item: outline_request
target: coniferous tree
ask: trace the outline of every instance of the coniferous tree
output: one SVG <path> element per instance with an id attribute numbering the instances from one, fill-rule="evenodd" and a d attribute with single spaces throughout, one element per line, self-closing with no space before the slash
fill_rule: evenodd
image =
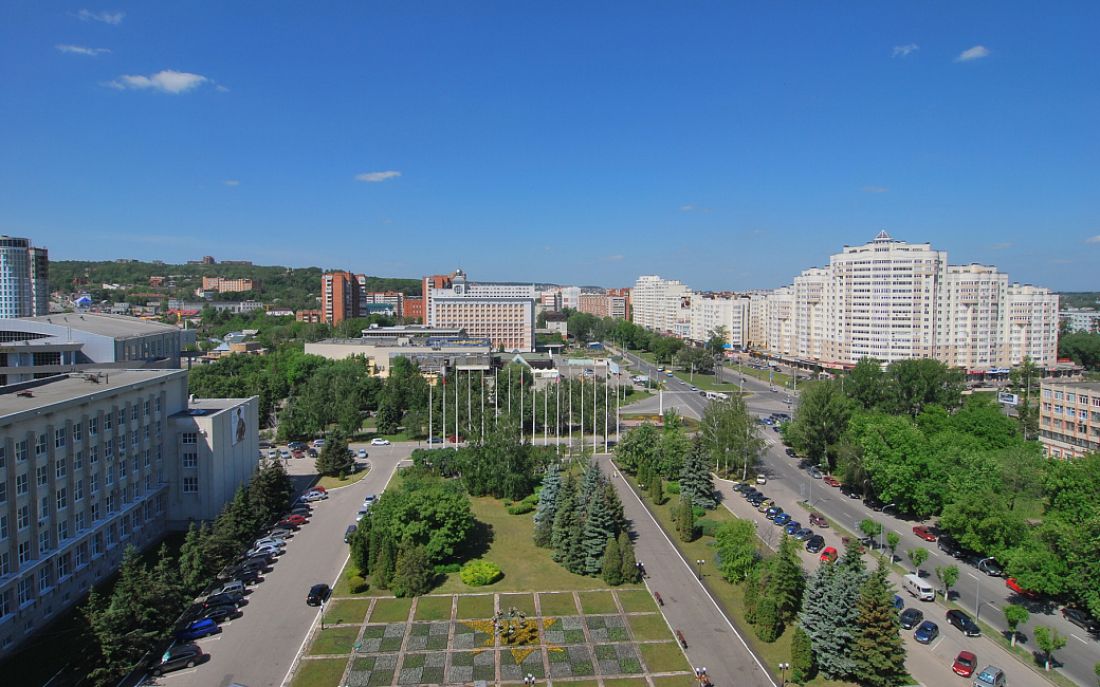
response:
<path id="1" fill-rule="evenodd" d="M 622 560 L 621 575 L 623 582 L 630 583 L 638 582 L 640 577 L 634 547 L 627 532 L 623 530 L 619 535 L 618 542 Z"/>
<path id="2" fill-rule="evenodd" d="M 389 536 L 382 538 L 379 552 L 372 569 L 372 581 L 374 586 L 380 589 L 390 589 L 396 572 L 396 554 L 394 542 Z"/>
<path id="3" fill-rule="evenodd" d="M 705 456 L 705 450 L 700 438 L 696 437 L 691 447 L 684 458 L 680 472 L 680 485 L 681 493 L 689 495 L 693 504 L 703 508 L 712 509 L 717 505 L 717 501 L 710 471 Z"/>
<path id="4" fill-rule="evenodd" d="M 192 595 L 198 594 L 201 590 L 209 576 L 206 559 L 203 554 L 203 539 L 209 535 L 209 527 L 205 522 L 198 526 L 191 522 L 180 550 L 179 567 L 179 573 L 184 589 Z"/>
<path id="5" fill-rule="evenodd" d="M 653 472 L 651 480 L 649 484 L 648 494 L 651 500 L 655 505 L 659 505 L 663 504 L 665 500 L 663 484 L 663 480 L 659 473 Z"/>
<path id="6" fill-rule="evenodd" d="M 365 578 L 370 572 L 370 546 L 369 521 L 365 518 L 359 522 L 349 538 L 349 553 L 352 563 L 359 572 L 359 575 Z"/>
<path id="7" fill-rule="evenodd" d="M 384 530 L 380 525 L 376 525 L 373 518 L 368 514 L 360 523 L 358 528 L 366 530 L 368 534 L 367 561 L 367 568 L 372 570 L 376 567 L 384 545 Z"/>
<path id="8" fill-rule="evenodd" d="M 573 475 L 567 475 L 560 487 L 560 494 L 551 533 L 552 558 L 562 564 L 566 559 L 568 544 L 571 534 L 570 527 L 574 519 L 575 511 L 575 495 L 576 483 Z"/>
<path id="9" fill-rule="evenodd" d="M 435 575 L 433 567 L 424 547 L 419 545 L 408 545 L 401 548 L 398 555 L 392 584 L 395 595 L 401 597 L 419 596 L 427 593 L 430 589 Z"/>
<path id="10" fill-rule="evenodd" d="M 684 492 L 681 492 L 680 502 L 676 521 L 678 534 L 681 540 L 685 542 L 694 541 L 696 532 L 695 519 L 692 500 L 690 495 Z"/>
<path id="11" fill-rule="evenodd" d="M 838 570 L 836 565 L 822 565 L 810 576 L 803 595 L 802 609 L 798 616 L 798 624 L 810 639 L 815 665 L 822 666 L 822 653 L 835 650 L 829 642 L 836 623 L 833 611 L 834 606 L 833 599 L 828 595 Z"/>
<path id="12" fill-rule="evenodd" d="M 604 480 L 598 465 L 594 462 L 589 462 L 577 491 L 577 508 L 584 511 L 600 490 Z"/>
<path id="13" fill-rule="evenodd" d="M 618 536 L 606 496 L 606 489 L 597 489 L 588 505 L 583 523 L 582 545 L 584 554 L 584 572 L 589 575 L 596 575 L 600 573 L 603 556 L 608 538 Z"/>
<path id="14" fill-rule="evenodd" d="M 328 476 L 335 476 L 347 474 L 354 465 L 354 460 L 348 448 L 346 437 L 341 431 L 335 431 L 326 441 L 316 461 L 316 469 L 320 474 Z"/>
<path id="15" fill-rule="evenodd" d="M 617 586 L 623 582 L 622 571 L 623 560 L 617 540 L 613 537 L 608 537 L 602 562 L 602 577 L 606 583 L 613 586 Z"/>
<path id="16" fill-rule="evenodd" d="M 857 636 L 853 645 L 854 675 L 858 675 L 860 683 L 874 687 L 893 687 L 906 683 L 905 661 L 906 651 L 900 635 L 898 617 L 892 603 L 892 591 L 887 580 L 887 570 L 881 563 L 878 569 L 868 577 L 862 586 L 857 606 Z"/>
<path id="17" fill-rule="evenodd" d="M 821 566 L 815 575 L 823 585 L 811 583 L 804 594 L 803 612 L 798 618 L 810 637 L 817 667 L 829 679 L 847 679 L 855 673 L 854 646 L 858 631 L 858 602 L 866 575 L 862 561 L 854 546 L 849 546 L 843 557 L 835 564 Z"/>
<path id="18" fill-rule="evenodd" d="M 775 601 L 779 623 L 784 624 L 793 619 L 798 611 L 802 600 L 805 581 L 802 567 L 798 558 L 797 549 L 794 539 L 784 535 L 781 541 L 777 553 L 768 560 L 763 584 L 769 594 Z"/>
<path id="19" fill-rule="evenodd" d="M 627 522 L 623 505 L 614 486 L 609 481 L 605 480 L 604 489 L 604 497 L 607 503 L 607 508 L 612 522 L 613 530 L 616 536 L 627 527 Z"/>
<path id="20" fill-rule="evenodd" d="M 773 642 L 778 637 L 780 626 L 779 609 L 775 598 L 769 593 L 765 593 L 757 600 L 754 626 L 757 636 L 764 642 Z"/>
<path id="21" fill-rule="evenodd" d="M 752 568 L 748 571 L 743 589 L 743 601 L 745 609 L 745 617 L 747 622 L 755 625 L 757 609 L 760 598 L 760 591 L 761 587 L 760 582 L 762 574 L 760 567 L 757 566 Z"/>
<path id="22" fill-rule="evenodd" d="M 546 470 L 539 495 L 539 499 L 534 516 L 534 541 L 537 546 L 548 548 L 551 544 L 553 526 L 561 492 L 561 474 L 556 464 L 551 464 Z"/>
<path id="23" fill-rule="evenodd" d="M 799 685 L 812 679 L 814 666 L 812 645 L 809 637 L 801 626 L 796 626 L 792 634 L 791 653 L 791 680 Z"/>
<path id="24" fill-rule="evenodd" d="M 567 515 L 566 537 L 563 564 L 568 570 L 577 574 L 586 574 L 586 553 L 584 545 L 585 524 L 582 512 L 574 508 Z"/>

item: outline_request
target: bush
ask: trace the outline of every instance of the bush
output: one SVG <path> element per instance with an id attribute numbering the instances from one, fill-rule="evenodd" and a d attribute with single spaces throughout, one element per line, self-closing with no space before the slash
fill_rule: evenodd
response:
<path id="1" fill-rule="evenodd" d="M 434 566 L 434 571 L 436 574 L 443 575 L 460 572 L 462 566 L 458 563 L 449 563 L 447 564 L 438 564 Z"/>
<path id="2" fill-rule="evenodd" d="M 699 519 L 696 524 L 700 532 L 701 536 L 714 536 L 719 524 L 717 521 L 706 519 Z"/>
<path id="3" fill-rule="evenodd" d="M 369 586 L 365 578 L 357 574 L 348 576 L 349 589 L 352 594 L 358 594 L 366 592 L 369 588 Z"/>
<path id="4" fill-rule="evenodd" d="M 692 510 L 693 510 L 694 517 L 698 520 L 698 519 L 702 518 L 706 515 L 706 511 L 703 507 L 699 506 L 694 506 Z"/>
<path id="5" fill-rule="evenodd" d="M 664 485 L 665 491 L 669 494 L 678 495 L 680 492 L 680 487 L 678 482 L 674 481 L 669 481 Z"/>
<path id="6" fill-rule="evenodd" d="M 473 560 L 463 565 L 460 571 L 460 577 L 465 584 L 476 587 L 491 584 L 496 581 L 502 576 L 502 572 L 498 565 L 490 561 L 482 560 Z"/>
<path id="7" fill-rule="evenodd" d="M 529 513 L 535 510 L 535 504 L 526 501 L 522 501 L 506 508 L 508 513 L 514 515 L 520 515 Z"/>

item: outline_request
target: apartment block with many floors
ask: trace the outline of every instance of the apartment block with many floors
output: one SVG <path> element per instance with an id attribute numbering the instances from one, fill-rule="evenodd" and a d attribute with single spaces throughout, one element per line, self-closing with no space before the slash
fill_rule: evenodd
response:
<path id="1" fill-rule="evenodd" d="M 533 284 L 492 282 L 485 283 L 469 282 L 461 269 L 449 278 L 450 285 L 445 288 L 430 288 L 426 293 L 427 325 L 431 327 L 450 327 L 463 329 L 472 337 L 490 339 L 495 347 L 510 351 L 530 352 L 534 349 L 535 307 L 537 295 Z"/>
<path id="2" fill-rule="evenodd" d="M 1055 380 L 1044 380 L 1041 386 L 1039 411 L 1039 438 L 1045 454 L 1048 458 L 1077 458 L 1089 453 L 1100 452 L 1100 382 L 1062 382 Z"/>
<path id="3" fill-rule="evenodd" d="M 257 398 L 213 402 L 225 412 L 232 438 L 214 421 L 204 428 L 172 419 L 181 413 L 208 408 L 204 405 L 189 406 L 185 370 L 90 370 L 9 386 L 0 393 L 0 657 L 11 653 L 17 645 L 74 603 L 94 585 L 114 573 L 127 546 L 146 547 L 161 539 L 171 518 L 183 527 L 190 518 L 212 518 L 240 484 L 246 483 L 258 464 Z M 216 448 L 211 452 L 188 451 L 189 433 Z M 236 452 L 222 449 L 223 438 Z"/>
<path id="4" fill-rule="evenodd" d="M 322 275 L 322 297 L 321 308 L 323 321 L 328 324 L 338 324 L 346 319 L 358 317 L 360 313 L 360 284 L 355 275 L 345 271 L 328 272 Z"/>
<path id="5" fill-rule="evenodd" d="M 49 314 L 48 253 L 46 249 L 32 247 L 29 239 L 0 235 L 0 318 L 12 318 Z"/>
<path id="6" fill-rule="evenodd" d="M 632 319 L 634 323 L 651 330 L 663 333 L 669 333 L 690 328 L 691 299 L 693 294 L 691 288 L 676 280 L 667 280 L 655 275 L 640 276 L 631 291 Z"/>

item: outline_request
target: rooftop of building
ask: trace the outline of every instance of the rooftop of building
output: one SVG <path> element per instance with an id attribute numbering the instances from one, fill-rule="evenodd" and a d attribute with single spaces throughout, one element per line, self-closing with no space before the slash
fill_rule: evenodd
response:
<path id="1" fill-rule="evenodd" d="M 53 405 L 101 394 L 130 386 L 139 383 L 186 375 L 184 370 L 143 369 L 139 370 L 110 369 L 98 370 L 92 369 L 79 372 L 63 374 L 37 380 L 0 387 L 0 419 L 12 414 L 30 411 L 41 411 Z"/>
<path id="2" fill-rule="evenodd" d="M 123 315 L 96 313 L 61 313 L 19 319 L 60 326 L 118 339 L 156 334 L 163 334 L 178 331 L 176 326 Z"/>
<path id="3" fill-rule="evenodd" d="M 1064 381 L 1057 379 L 1049 379 L 1042 382 L 1043 386 L 1051 386 L 1066 387 L 1081 390 L 1086 390 L 1091 392 L 1100 393 L 1100 382 L 1090 381 Z"/>
<path id="4" fill-rule="evenodd" d="M 445 335 L 465 335 L 465 330 L 460 327 L 433 327 L 425 325 L 397 325 L 386 327 L 373 327 L 362 330 L 363 336 L 378 337 L 408 335 L 432 336 Z"/>
<path id="5" fill-rule="evenodd" d="M 450 346 L 467 348 L 471 346 L 491 346 L 491 341 L 482 337 L 468 337 L 463 334 L 459 336 L 417 336 L 413 337 L 405 336 L 376 337 L 366 338 L 329 338 L 313 343 L 320 344 L 359 346 L 374 348 L 401 347 L 437 348 Z"/>
<path id="6" fill-rule="evenodd" d="M 174 417 L 191 416 L 189 417 L 214 415 L 233 408 L 247 401 L 247 398 L 219 398 L 215 399 L 193 399 L 189 400 L 187 409 L 173 415 Z"/>

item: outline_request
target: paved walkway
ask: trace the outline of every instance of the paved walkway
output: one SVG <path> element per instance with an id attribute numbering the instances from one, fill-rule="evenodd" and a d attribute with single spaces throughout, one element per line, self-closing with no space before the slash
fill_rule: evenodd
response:
<path id="1" fill-rule="evenodd" d="M 644 564 L 648 577 L 645 582 L 650 589 L 659 593 L 665 602 L 662 611 L 673 628 L 681 630 L 689 646 L 686 653 L 693 667 L 705 667 L 715 684 L 768 687 L 777 687 L 775 682 L 698 579 L 689 563 L 683 558 L 645 506 L 623 478 L 614 476 L 616 469 L 606 454 L 596 459 L 603 470 L 610 476 L 623 504 L 626 517 L 631 521 L 637 537 L 635 542 L 636 558 Z"/>

